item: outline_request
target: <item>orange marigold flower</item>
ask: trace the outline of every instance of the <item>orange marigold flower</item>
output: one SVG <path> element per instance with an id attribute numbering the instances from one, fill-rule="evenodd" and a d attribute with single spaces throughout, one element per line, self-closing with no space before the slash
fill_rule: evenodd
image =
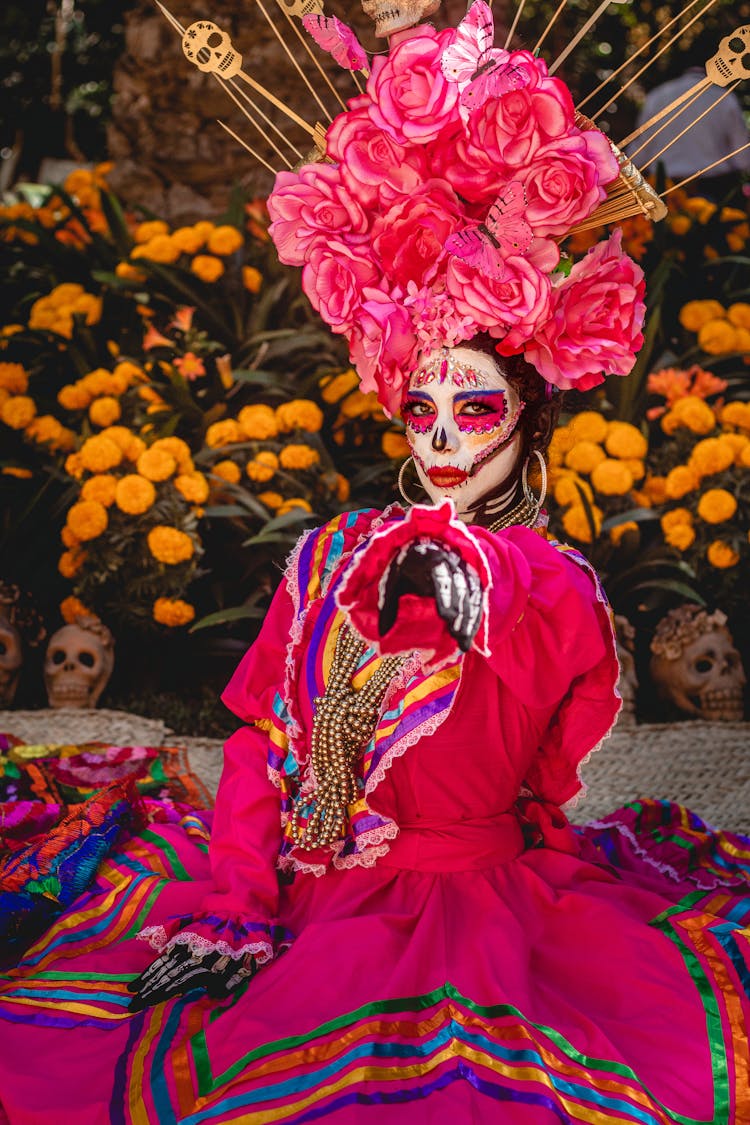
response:
<path id="1" fill-rule="evenodd" d="M 694 521 L 693 513 L 688 509 L 683 507 L 678 507 L 663 514 L 660 518 L 660 525 L 663 532 L 667 532 L 678 526 L 692 526 Z"/>
<path id="2" fill-rule="evenodd" d="M 206 433 L 205 442 L 212 449 L 245 440 L 246 434 L 235 419 L 224 419 L 209 426 Z"/>
<path id="3" fill-rule="evenodd" d="M 81 410 L 85 409 L 91 402 L 92 398 L 91 394 L 82 386 L 80 382 L 67 385 L 61 388 L 57 396 L 57 401 L 64 409 L 72 411 Z"/>
<path id="4" fill-rule="evenodd" d="M 701 496 L 698 505 L 697 510 L 699 517 L 707 523 L 714 524 L 725 522 L 733 517 L 737 510 L 737 502 L 734 496 L 725 489 L 710 489 Z"/>
<path id="5" fill-rule="evenodd" d="M 666 477 L 665 486 L 666 497 L 670 499 L 680 499 L 699 486 L 699 478 L 693 469 L 685 465 L 681 465 L 672 469 Z"/>
<path id="6" fill-rule="evenodd" d="M 34 476 L 31 470 L 18 466 L 9 466 L 5 465 L 0 471 L 4 475 L 13 477 L 17 479 L 30 479 Z"/>
<path id="7" fill-rule="evenodd" d="M 664 531 L 664 538 L 666 543 L 670 546 L 682 552 L 686 551 L 694 543 L 696 536 L 695 530 L 692 526 L 682 523 L 674 526 Z"/>
<path id="8" fill-rule="evenodd" d="M 341 504 L 346 502 L 350 499 L 351 489 L 350 482 L 342 474 L 338 473 L 336 479 L 336 498 Z"/>
<path id="9" fill-rule="evenodd" d="M 73 547 L 72 549 L 64 551 L 60 557 L 58 564 L 58 572 L 65 578 L 72 579 L 85 563 L 88 554 L 81 547 Z"/>
<path id="10" fill-rule="evenodd" d="M 79 617 L 92 617 L 97 616 L 90 611 L 81 600 L 71 594 L 60 603 L 60 611 L 64 621 L 68 624 L 74 624 Z"/>
<path id="11" fill-rule="evenodd" d="M 191 452 L 187 442 L 176 436 L 172 435 L 167 437 L 157 439 L 151 447 L 151 449 L 164 451 L 170 454 L 175 460 L 181 472 L 187 472 L 192 471 L 193 466 Z"/>
<path id="12" fill-rule="evenodd" d="M 80 479 L 84 471 L 84 467 L 82 459 L 79 452 L 74 452 L 67 457 L 65 463 L 65 470 L 68 474 L 76 479 Z"/>
<path id="13" fill-rule="evenodd" d="M 243 407 L 236 419 L 243 436 L 250 440 L 268 440 L 276 436 L 279 428 L 276 414 L 272 408 L 265 404 L 255 404 Z"/>
<path id="14" fill-rule="evenodd" d="M 311 513 L 312 509 L 311 505 L 304 499 L 299 497 L 293 497 L 285 500 L 277 511 L 276 515 L 283 515 L 295 509 L 301 509 L 306 512 Z"/>
<path id="15" fill-rule="evenodd" d="M 639 534 L 639 527 L 637 522 L 633 521 L 626 521 L 610 528 L 610 540 L 614 546 L 618 546 L 626 535 Z"/>
<path id="16" fill-rule="evenodd" d="M 230 225 L 220 225 L 210 232 L 207 241 L 207 247 L 210 252 L 221 256 L 227 256 L 235 252 L 243 246 L 244 242 L 242 234 L 234 227 Z"/>
<path id="17" fill-rule="evenodd" d="M 737 328 L 750 329 L 750 304 L 743 302 L 738 302 L 729 306 L 727 313 L 727 317 L 732 324 Z"/>
<path id="18" fill-rule="evenodd" d="M 117 444 L 109 437 L 102 433 L 86 440 L 79 453 L 82 466 L 92 472 L 105 472 L 121 463 L 123 455 Z"/>
<path id="19" fill-rule="evenodd" d="M 727 443 L 718 438 L 706 438 L 696 444 L 691 453 L 688 463 L 700 477 L 707 476 L 722 472 L 731 466 L 734 462 L 735 457 L 733 448 Z"/>
<path id="20" fill-rule="evenodd" d="M 108 508 L 115 500 L 115 492 L 118 482 L 116 477 L 110 474 L 96 474 L 85 481 L 81 489 L 81 499 L 95 501 Z"/>
<path id="21" fill-rule="evenodd" d="M 319 462 L 320 458 L 318 451 L 307 445 L 290 443 L 282 448 L 279 455 L 279 461 L 283 469 L 303 471 L 311 468 Z"/>
<path id="22" fill-rule="evenodd" d="M 15 430 L 23 430 L 30 424 L 36 413 L 36 405 L 33 399 L 27 396 L 18 395 L 7 399 L 0 408 L 0 417 L 7 426 Z"/>
<path id="23" fill-rule="evenodd" d="M 257 499 L 267 507 L 273 511 L 277 511 L 281 507 L 284 502 L 284 498 L 280 493 L 273 491 L 265 491 L 257 494 Z"/>
<path id="24" fill-rule="evenodd" d="M 147 538 L 148 547 L 154 558 L 167 565 L 176 565 L 191 559 L 196 551 L 192 540 L 188 534 L 174 527 L 166 525 L 157 525 L 149 531 Z"/>
<path id="25" fill-rule="evenodd" d="M 225 270 L 224 264 L 219 258 L 208 255 L 198 255 L 192 260 L 190 268 L 193 273 L 203 281 L 207 283 L 212 283 L 216 281 L 224 274 Z"/>
<path id="26" fill-rule="evenodd" d="M 586 543 L 591 543 L 594 537 L 599 535 L 601 529 L 602 513 L 598 507 L 592 507 L 592 514 L 594 522 L 593 535 L 591 524 L 582 504 L 574 504 L 563 514 L 563 524 L 566 534 L 579 542 Z"/>
<path id="27" fill-rule="evenodd" d="M 140 244 L 148 242 L 153 238 L 160 235 L 166 235 L 169 231 L 169 227 L 167 223 L 161 220 L 151 220 L 142 223 L 137 227 L 134 236 L 135 241 Z"/>
<path id="28" fill-rule="evenodd" d="M 601 444 L 605 439 L 610 428 L 604 417 L 596 411 L 586 410 L 574 415 L 568 424 L 567 428 L 572 438 L 571 446 L 577 442 L 586 441 Z"/>
<path id="29" fill-rule="evenodd" d="M 730 544 L 720 540 L 715 540 L 707 547 L 707 558 L 710 565 L 717 569 L 726 569 L 735 566 L 738 562 L 740 557 L 738 552 L 732 548 Z"/>
<path id="30" fill-rule="evenodd" d="M 208 482 L 201 472 L 191 472 L 193 473 L 178 475 L 175 479 L 174 483 L 176 488 L 188 502 L 195 504 L 203 504 L 207 500 L 209 493 L 209 487 Z"/>
<path id="31" fill-rule="evenodd" d="M 590 441 L 578 441 L 565 456 L 565 465 L 576 472 L 589 476 L 597 464 L 605 460 L 606 455 L 599 445 Z"/>
<path id="32" fill-rule="evenodd" d="M 261 273 L 257 268 L 250 266 L 244 266 L 242 269 L 242 278 L 244 288 L 251 293 L 256 294 L 260 291 L 263 279 Z"/>
<path id="33" fill-rule="evenodd" d="M 702 399 L 691 394 L 677 400 L 670 411 L 664 415 L 661 421 L 661 426 L 664 432 L 670 435 L 680 428 L 686 428 L 694 433 L 702 435 L 710 433 L 716 426 L 716 417 L 710 406 Z"/>
<path id="34" fill-rule="evenodd" d="M 640 430 L 627 422 L 615 421 L 609 424 L 604 442 L 604 446 L 609 456 L 625 460 L 642 460 L 648 451 L 648 442 Z"/>
<path id="35" fill-rule="evenodd" d="M 102 427 L 106 427 L 111 425 L 118 420 L 121 415 L 121 407 L 119 401 L 114 396 L 103 396 L 94 400 L 91 404 L 88 411 L 91 422 L 95 425 Z"/>
<path id="36" fill-rule="evenodd" d="M 679 316 L 680 324 L 689 331 L 697 333 L 707 322 L 725 317 L 724 307 L 717 300 L 693 300 L 682 307 Z"/>
<path id="37" fill-rule="evenodd" d="M 745 430 L 750 431 L 750 403 L 738 401 L 734 401 L 726 404 L 721 411 L 721 421 L 723 425 L 730 425 Z"/>
<path id="38" fill-rule="evenodd" d="M 178 247 L 180 251 L 192 255 L 196 254 L 199 249 L 201 249 L 205 242 L 205 238 L 193 227 L 181 227 L 172 232 L 172 237 L 173 243 Z"/>
<path id="39" fill-rule="evenodd" d="M 174 457 L 164 450 L 151 447 L 143 452 L 137 460 L 137 469 L 141 475 L 151 481 L 164 481 L 173 475 L 177 468 L 177 463 Z"/>
<path id="40" fill-rule="evenodd" d="M 321 428 L 323 421 L 323 415 L 316 403 L 311 400 L 297 399 L 280 405 L 276 410 L 275 415 L 280 433 L 289 433 L 296 429 L 300 429 L 310 432 L 318 432 Z"/>
<path id="41" fill-rule="evenodd" d="M 357 373 L 352 367 L 345 371 L 337 374 L 324 376 L 320 381 L 321 393 L 323 400 L 332 404 L 337 402 L 360 385 Z"/>
<path id="42" fill-rule="evenodd" d="M 715 318 L 708 321 L 700 328 L 698 335 L 698 343 L 700 348 L 710 355 L 719 355 L 729 353 L 737 350 L 737 336 L 735 327 L 726 319 Z"/>
<path id="43" fill-rule="evenodd" d="M 23 366 L 18 363 L 0 363 L 0 387 L 14 394 L 24 394 L 28 388 L 28 375 Z"/>
<path id="44" fill-rule="evenodd" d="M 248 477 L 255 482 L 262 483 L 268 482 L 273 477 L 279 466 L 279 460 L 273 452 L 269 451 L 260 451 L 254 459 L 248 462 L 246 466 L 246 472 Z"/>
<path id="45" fill-rule="evenodd" d="M 238 465 L 230 460 L 226 459 L 216 463 L 210 470 L 211 474 L 229 483 L 235 484 L 239 483 L 241 476 L 241 471 Z"/>
<path id="46" fill-rule="evenodd" d="M 607 458 L 595 466 L 591 474 L 591 482 L 595 489 L 603 495 L 612 496 L 620 496 L 629 492 L 633 485 L 633 477 L 625 462 L 611 458 Z"/>
<path id="47" fill-rule="evenodd" d="M 97 538 L 106 530 L 108 523 L 108 517 L 106 509 L 103 504 L 95 500 L 82 500 L 72 505 L 67 514 L 67 524 L 72 532 L 81 543 Z"/>
<path id="48" fill-rule="evenodd" d="M 115 501 L 120 510 L 131 515 L 140 515 L 149 510 L 155 501 L 156 497 L 156 490 L 152 482 L 139 474 L 134 473 L 123 476 L 116 484 Z"/>
<path id="49" fill-rule="evenodd" d="M 395 460 L 402 460 L 409 456 L 410 450 L 407 440 L 403 432 L 396 430 L 386 430 L 381 437 L 381 448 L 384 455 L 390 459 Z"/>
<path id="50" fill-rule="evenodd" d="M 189 624 L 195 617 L 195 609 L 191 604 L 181 599 L 161 597 L 155 600 L 152 611 L 153 619 L 158 623 L 170 627 L 179 627 Z"/>

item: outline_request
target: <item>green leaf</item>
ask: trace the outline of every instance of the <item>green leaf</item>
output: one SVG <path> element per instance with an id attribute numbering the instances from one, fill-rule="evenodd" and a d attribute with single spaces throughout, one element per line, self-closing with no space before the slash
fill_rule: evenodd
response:
<path id="1" fill-rule="evenodd" d="M 704 598 L 692 587 L 685 583 L 665 578 L 655 578 L 636 585 L 630 588 L 632 593 L 649 590 L 662 590 L 676 594 L 698 604 L 703 606 L 707 604 Z"/>
<path id="2" fill-rule="evenodd" d="M 204 508 L 204 517 L 209 518 L 246 517 L 248 514 L 248 509 L 238 504 L 227 504 L 225 505 L 215 505 Z"/>
<path id="3" fill-rule="evenodd" d="M 602 530 L 607 531 L 614 527 L 626 522 L 632 522 L 641 523 L 659 520 L 659 515 L 651 509 L 645 508 L 636 508 L 606 518 L 602 524 Z"/>
<path id="4" fill-rule="evenodd" d="M 188 632 L 193 633 L 203 629 L 243 619 L 259 619 L 265 616 L 266 610 L 256 606 L 242 605 L 214 612 L 202 618 L 191 626 Z"/>

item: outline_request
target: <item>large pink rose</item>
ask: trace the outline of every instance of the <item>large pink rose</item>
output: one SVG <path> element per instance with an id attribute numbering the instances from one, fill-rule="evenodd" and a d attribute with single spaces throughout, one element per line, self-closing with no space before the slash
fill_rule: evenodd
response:
<path id="1" fill-rule="evenodd" d="M 451 187 L 438 179 L 426 182 L 420 193 L 401 199 L 386 212 L 376 219 L 372 231 L 372 244 L 387 276 L 395 283 L 405 286 L 411 281 L 421 285 L 435 277 L 446 254 L 444 247 L 447 238 L 464 223 L 461 205 Z"/>
<path id="2" fill-rule="evenodd" d="M 379 275 L 370 254 L 364 253 L 340 240 L 331 239 L 327 243 L 313 247 L 302 275 L 303 288 L 311 303 L 335 333 L 346 333 L 350 328 L 366 287 L 376 284 Z"/>
<path id="3" fill-rule="evenodd" d="M 404 383 L 415 359 L 417 342 L 412 327 L 411 316 L 403 304 L 399 289 L 389 294 L 375 287 L 365 289 L 355 323 L 349 336 L 350 357 L 359 374 L 362 392 L 376 391 L 380 402 L 392 416 L 399 408 Z"/>
<path id="4" fill-rule="evenodd" d="M 523 173 L 527 202 L 526 218 L 537 235 L 563 235 L 575 225 L 587 218 L 607 196 L 603 184 L 613 179 L 612 164 L 617 175 L 617 166 L 609 144 L 598 130 L 565 137 L 539 148 Z"/>
<path id="5" fill-rule="evenodd" d="M 454 125 L 458 119 L 458 84 L 446 80 L 441 69 L 440 56 L 456 35 L 454 30 L 439 32 L 427 25 L 420 25 L 413 33 L 391 45 L 389 55 L 375 57 L 366 90 L 372 99 L 370 114 L 374 123 L 399 143 L 423 145 L 435 140 L 446 128 Z"/>
<path id="6" fill-rule="evenodd" d="M 379 190 L 389 187 L 398 193 L 407 194 L 418 189 L 426 173 L 426 163 L 423 151 L 412 147 L 406 148 L 396 142 L 392 136 L 374 123 L 367 108 L 372 102 L 366 94 L 350 103 L 358 108 L 341 114 L 334 120 L 327 134 L 327 153 L 340 164 L 341 176 L 352 194 L 365 208 L 373 206 L 378 201 Z"/>
<path id="7" fill-rule="evenodd" d="M 505 174 L 529 163 L 539 148 L 566 135 L 574 126 L 574 110 L 569 91 L 562 83 L 547 80 L 541 89 L 524 88 L 510 91 L 498 97 L 490 98 L 470 114 L 468 125 L 468 135 L 471 149 L 476 151 L 477 157 L 491 165 L 500 166 Z"/>
<path id="8" fill-rule="evenodd" d="M 511 350 L 518 350 L 519 344 L 533 335 L 537 324 L 545 322 L 549 316 L 551 285 L 549 278 L 524 257 L 514 256 L 505 260 L 506 274 L 500 281 L 492 280 L 473 267 L 458 259 L 450 259 L 446 275 L 447 289 L 453 298 L 458 312 L 471 318 L 482 328 L 489 330 L 492 336 L 509 340 L 515 345 Z"/>
<path id="9" fill-rule="evenodd" d="M 525 349 L 526 357 L 548 381 L 563 389 L 575 388 L 585 390 L 602 382 L 606 373 L 628 375 L 644 339 L 641 330 L 645 313 L 645 284 L 642 270 L 621 249 L 621 231 L 617 230 L 609 239 L 598 244 L 579 262 L 574 265 L 569 276 L 553 293 L 552 316 L 534 334 L 534 338 Z"/>
<path id="10" fill-rule="evenodd" d="M 305 264 L 313 247 L 328 241 L 332 235 L 339 236 L 345 235 L 350 245 L 365 241 L 369 225 L 368 217 L 343 183 L 339 169 L 328 163 L 302 166 L 299 173 L 284 171 L 278 173 L 273 191 L 268 199 L 268 208 L 272 221 L 269 229 L 277 249 L 280 260 L 285 264 L 299 266 Z"/>

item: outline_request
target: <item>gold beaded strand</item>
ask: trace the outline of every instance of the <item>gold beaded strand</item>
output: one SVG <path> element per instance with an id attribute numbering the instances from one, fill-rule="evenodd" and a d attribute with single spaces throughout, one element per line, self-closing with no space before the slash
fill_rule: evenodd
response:
<path id="1" fill-rule="evenodd" d="M 311 737 L 311 760 L 317 787 L 311 794 L 299 794 L 295 801 L 290 822 L 291 837 L 305 850 L 330 845 L 344 834 L 348 806 L 357 799 L 358 791 L 354 767 L 357 759 L 373 735 L 379 716 L 381 705 L 389 684 L 403 662 L 403 657 L 385 657 L 370 678 L 358 689 L 353 687 L 352 680 L 367 645 L 344 623 L 339 630 L 325 694 L 314 698 L 315 709 Z M 308 809 L 312 810 L 305 825 L 300 825 L 300 817 Z"/>

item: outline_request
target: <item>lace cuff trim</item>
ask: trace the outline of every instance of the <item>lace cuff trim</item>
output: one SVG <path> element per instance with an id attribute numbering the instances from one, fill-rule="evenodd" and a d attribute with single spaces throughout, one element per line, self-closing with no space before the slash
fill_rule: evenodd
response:
<path id="1" fill-rule="evenodd" d="M 194 956 L 203 956 L 213 951 L 237 961 L 249 954 L 253 956 L 258 965 L 263 965 L 290 946 L 294 936 L 282 926 L 255 922 L 244 922 L 236 918 L 224 919 L 214 915 L 197 915 L 170 919 L 166 924 L 146 927 L 136 935 L 139 940 L 147 941 L 159 954 L 179 945 L 186 945 Z"/>

